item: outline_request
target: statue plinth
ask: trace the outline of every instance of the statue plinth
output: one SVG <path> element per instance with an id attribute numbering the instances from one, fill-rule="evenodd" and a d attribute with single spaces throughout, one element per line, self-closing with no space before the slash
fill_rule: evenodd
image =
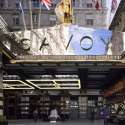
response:
<path id="1" fill-rule="evenodd" d="M 71 23 L 60 23 L 60 25 L 71 25 Z"/>

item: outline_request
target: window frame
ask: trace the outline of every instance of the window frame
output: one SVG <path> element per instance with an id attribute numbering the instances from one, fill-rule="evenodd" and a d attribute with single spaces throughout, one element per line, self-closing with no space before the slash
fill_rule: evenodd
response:
<path id="1" fill-rule="evenodd" d="M 73 7 L 77 6 L 76 5 L 75 2 L 77 1 L 73 0 Z"/>
<path id="2" fill-rule="evenodd" d="M 51 26 L 57 25 L 56 24 L 56 20 L 49 20 L 50 27 Z M 51 25 L 51 23 L 52 23 L 52 24 Z"/>
<path id="3" fill-rule="evenodd" d="M 55 8 L 58 3 L 52 3 L 52 4 L 51 8 Z"/>
<path id="4" fill-rule="evenodd" d="M 19 8 L 19 3 L 15 3 L 15 7 L 18 8 Z M 17 5 L 18 5 L 18 6 L 17 7 Z"/>
<path id="5" fill-rule="evenodd" d="M 50 14 L 49 21 L 49 25 L 52 26 L 56 25 L 57 20 L 56 16 L 54 14 L 55 17 L 51 17 L 51 16 Z"/>
<path id="6" fill-rule="evenodd" d="M 17 26 L 20 24 L 19 21 L 19 15 L 13 15 L 13 23 L 16 27 Z M 17 17 L 16 18 L 16 16 L 17 16 Z"/>
<path id="7" fill-rule="evenodd" d="M 92 8 L 92 3 L 91 2 L 87 2 L 87 8 Z M 89 6 L 88 7 L 88 5 L 89 5 Z M 90 5 L 91 5 L 91 6 L 90 7 Z"/>
<path id="8" fill-rule="evenodd" d="M 4 0 L 1 1 L 1 0 L 0 1 L 0 8 L 4 8 L 5 5 L 3 4 L 5 3 Z"/>
<path id="9" fill-rule="evenodd" d="M 89 26 L 93 26 L 94 24 L 93 18 L 87 18 L 87 25 Z M 92 22 L 91 23 L 91 21 L 92 21 Z"/>
<path id="10" fill-rule="evenodd" d="M 32 16 L 33 24 L 35 24 L 33 25 L 38 24 L 38 14 L 34 14 Z M 34 20 L 34 16 L 36 15 L 36 23 Z"/>
<path id="11" fill-rule="evenodd" d="M 38 0 L 33 0 L 32 2 L 33 8 L 39 8 L 40 4 L 40 1 Z"/>

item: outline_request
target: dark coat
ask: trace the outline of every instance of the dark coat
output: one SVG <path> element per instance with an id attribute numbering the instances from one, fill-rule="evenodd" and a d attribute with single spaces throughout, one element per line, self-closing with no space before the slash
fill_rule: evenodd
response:
<path id="1" fill-rule="evenodd" d="M 95 115 L 94 111 L 91 111 L 90 113 L 90 117 L 93 118 L 94 118 L 94 113 Z"/>

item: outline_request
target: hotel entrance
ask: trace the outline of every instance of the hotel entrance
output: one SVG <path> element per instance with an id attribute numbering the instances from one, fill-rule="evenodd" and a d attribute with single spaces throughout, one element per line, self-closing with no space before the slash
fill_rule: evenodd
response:
<path id="1" fill-rule="evenodd" d="M 12 64 L 6 64 L 6 71 L 8 75 L 4 75 L 4 96 L 4 113 L 10 120 L 12 115 L 13 119 L 33 119 L 33 114 L 32 114 L 35 109 L 38 109 L 38 114 L 40 119 L 47 121 L 50 114 L 52 110 L 56 108 L 58 114 L 62 120 L 67 119 L 90 119 L 90 110 L 93 108 L 95 112 L 95 119 L 99 119 L 103 118 L 104 102 L 105 101 L 104 96 L 103 89 L 107 88 L 112 80 L 112 85 L 116 81 L 120 79 L 124 74 L 124 69 L 122 69 L 123 65 L 118 65 L 122 68 L 117 69 L 111 67 L 112 63 L 106 62 L 92 61 L 87 63 L 83 61 L 84 62 L 78 61 L 70 61 L 70 56 L 67 56 L 68 62 L 62 60 L 60 63 L 57 58 L 57 62 L 51 62 L 50 56 L 46 56 L 46 59 L 48 58 L 48 62 L 45 61 L 39 62 L 36 61 L 27 63 L 24 61 Z M 14 114 L 9 114 L 11 110 L 13 106 L 19 111 Z M 17 95 L 10 95 L 11 92 L 17 92 Z M 8 105 L 5 104 L 9 97 Z M 74 58 L 79 58 L 79 56 L 74 56 Z M 36 65 L 36 66 L 31 68 L 31 65 Z M 5 93 L 8 92 L 9 96 Z M 113 58 L 117 58 L 115 55 Z M 102 67 L 99 65 L 105 65 Z M 25 78 L 25 81 L 22 80 Z M 13 97 L 15 98 L 10 98 Z"/>

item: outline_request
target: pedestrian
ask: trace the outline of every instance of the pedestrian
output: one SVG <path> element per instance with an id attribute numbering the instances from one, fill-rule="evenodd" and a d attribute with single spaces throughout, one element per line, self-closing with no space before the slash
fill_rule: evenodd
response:
<path id="1" fill-rule="evenodd" d="M 104 121 L 104 125 L 108 125 L 108 119 L 107 121 L 106 117 L 108 114 L 108 110 L 106 108 L 103 112 Z"/>
<path id="2" fill-rule="evenodd" d="M 36 122 L 36 118 L 37 120 L 38 113 L 37 109 L 33 112 L 35 122 Z"/>
<path id="3" fill-rule="evenodd" d="M 90 113 L 90 118 L 92 122 L 94 119 L 94 110 L 92 109 Z"/>
<path id="4" fill-rule="evenodd" d="M 108 114 L 108 110 L 106 108 L 103 112 L 103 118 L 104 116 L 104 120 Z"/>

